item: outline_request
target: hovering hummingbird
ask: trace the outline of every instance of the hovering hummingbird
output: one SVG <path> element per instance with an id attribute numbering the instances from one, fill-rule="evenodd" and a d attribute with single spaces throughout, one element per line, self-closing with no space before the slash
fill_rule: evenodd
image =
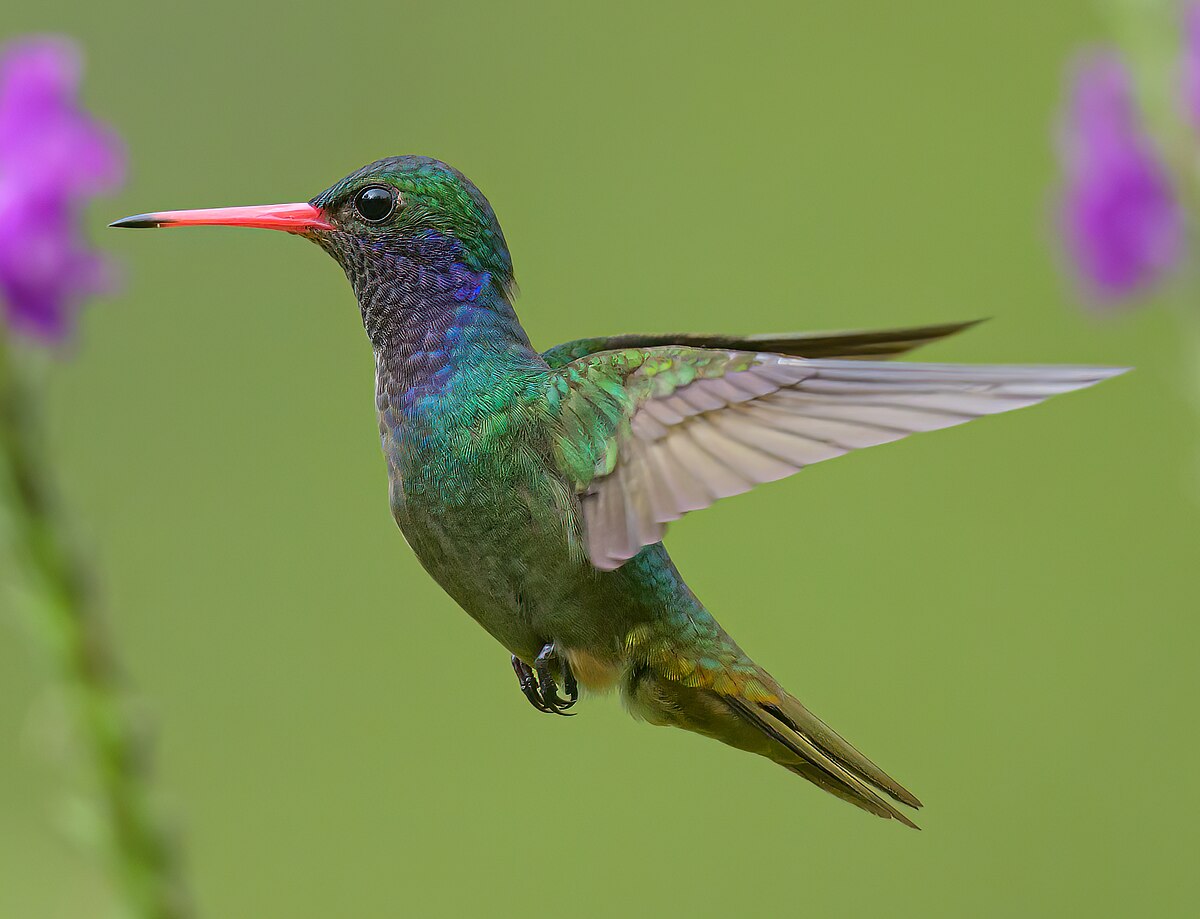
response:
<path id="1" fill-rule="evenodd" d="M 538 353 L 514 313 L 514 267 L 500 226 L 485 196 L 457 170 L 432 158 L 401 155 L 366 165 L 305 203 L 150 213 L 118 220 L 112 227 L 241 226 L 281 229 L 314 241 L 339 262 L 353 287 L 376 359 L 376 407 L 394 518 L 423 566 L 457 603 L 509 651 L 520 690 L 538 711 L 563 715 L 578 699 L 578 685 L 600 691 L 617 685 L 631 714 L 651 723 L 685 728 L 768 758 L 865 811 L 915 827 L 892 800 L 916 809 L 921 802 L 802 705 L 736 644 L 687 586 L 662 544 L 666 524 L 688 512 L 852 450 L 1026 406 L 1123 372 L 1120 368 L 889 363 L 886 359 L 971 326 L 965 323 L 846 333 L 755 336 L 652 334 L 579 339 Z"/>

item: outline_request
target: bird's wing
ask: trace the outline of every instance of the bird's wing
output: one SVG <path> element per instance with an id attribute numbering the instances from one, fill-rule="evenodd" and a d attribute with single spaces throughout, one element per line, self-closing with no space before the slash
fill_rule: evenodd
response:
<path id="1" fill-rule="evenodd" d="M 661 541 L 667 523 L 717 500 L 793 473 L 807 465 L 866 447 L 1040 402 L 1051 395 L 1086 387 L 1124 370 L 1104 367 L 969 365 L 810 360 L 769 353 L 686 348 L 675 346 L 604 352 L 579 359 L 552 374 L 550 398 L 557 415 L 555 459 L 581 496 L 590 558 L 599 569 L 614 570 L 645 546 Z"/>
<path id="2" fill-rule="evenodd" d="M 982 320 L 888 329 L 736 336 L 681 333 L 633 334 L 580 339 L 555 346 L 541 355 L 553 369 L 558 369 L 577 359 L 603 351 L 676 345 L 682 347 L 767 352 L 809 358 L 868 359 L 884 359 L 896 356 L 979 324 Z"/>

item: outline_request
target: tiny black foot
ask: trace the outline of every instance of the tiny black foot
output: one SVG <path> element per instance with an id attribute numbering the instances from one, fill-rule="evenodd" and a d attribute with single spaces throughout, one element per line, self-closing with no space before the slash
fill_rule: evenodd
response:
<path id="1" fill-rule="evenodd" d="M 564 711 L 574 705 L 578 697 L 577 685 L 567 660 L 558 658 L 554 643 L 548 643 L 543 648 L 535 660 L 535 668 L 540 689 L 541 701 L 548 711 L 565 716 L 572 714 Z M 558 688 L 553 675 L 553 668 L 556 663 L 561 667 L 565 688 L 570 698 L 564 699 L 558 695 Z"/>
<path id="2" fill-rule="evenodd" d="M 566 712 L 578 701 L 578 685 L 567 659 L 558 657 L 553 642 L 542 647 L 532 667 L 513 654 L 511 660 L 513 669 L 517 676 L 520 689 L 531 705 L 541 712 L 565 715 L 573 714 Z M 555 666 L 560 667 L 566 699 L 559 696 L 553 670 Z"/>
<path id="3" fill-rule="evenodd" d="M 511 659 L 512 665 L 518 679 L 521 691 L 533 707 L 542 712 L 548 713 L 551 711 L 542 701 L 539 690 L 537 679 L 532 668 L 514 655 Z"/>
<path id="4" fill-rule="evenodd" d="M 565 707 L 569 708 L 577 702 L 579 696 L 578 689 L 578 685 L 569 662 L 564 655 L 560 663 L 563 677 L 564 689 L 568 696 L 568 702 Z"/>

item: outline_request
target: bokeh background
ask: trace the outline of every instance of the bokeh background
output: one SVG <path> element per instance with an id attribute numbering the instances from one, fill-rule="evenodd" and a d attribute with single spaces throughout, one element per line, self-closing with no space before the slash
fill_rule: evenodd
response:
<path id="1" fill-rule="evenodd" d="M 1175 324 L 1156 305 L 1102 322 L 1080 310 L 1054 256 L 1052 128 L 1065 61 L 1079 45 L 1108 36 L 1090 2 L 637 3 L 89 4 L 43 0 L 6 9 L 3 35 L 54 30 L 76 35 L 88 55 L 87 103 L 128 139 L 132 176 L 122 196 L 92 209 L 93 236 L 124 263 L 124 293 L 87 310 L 76 346 L 53 378 L 53 440 L 82 537 L 96 560 L 131 687 L 157 730 L 156 791 L 180 837 L 198 910 L 207 917 L 618 915 L 1159 916 L 1195 914 L 1198 596 L 1197 436 Z M 390 520 L 372 406 L 372 361 L 348 285 L 323 253 L 283 234 L 222 230 L 107 234 L 108 220 L 148 209 L 303 200 L 363 162 L 400 151 L 434 154 L 464 169 L 493 200 L 511 243 L 523 294 L 517 306 L 536 343 L 637 330 L 768 331 L 890 325 L 992 316 L 992 323 L 924 352 L 932 360 L 1133 363 L 1137 373 L 1048 405 L 850 456 L 700 513 L 672 527 L 669 544 L 692 585 L 745 647 L 820 714 L 925 800 L 921 835 L 867 817 L 769 764 L 698 737 L 632 723 L 615 698 L 588 698 L 574 720 L 537 716 L 518 693 L 505 653 L 442 594 L 415 562 Z M 74 798 L 87 794 L 46 669 L 7 610 L 0 635 L 0 917 L 111 917 L 116 903 L 81 834 Z"/>

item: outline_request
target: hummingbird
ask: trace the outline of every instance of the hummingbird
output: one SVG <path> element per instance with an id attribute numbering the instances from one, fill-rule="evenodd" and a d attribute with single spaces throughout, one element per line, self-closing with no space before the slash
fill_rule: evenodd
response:
<path id="1" fill-rule="evenodd" d="M 687 513 L 851 451 L 1028 405 L 1105 380 L 1126 368 L 893 362 L 891 358 L 974 325 L 969 322 L 856 332 L 769 335 L 635 334 L 578 339 L 538 352 L 512 307 L 516 292 L 511 255 L 493 209 L 478 188 L 456 169 L 434 158 L 408 155 L 385 158 L 360 168 L 305 203 L 145 213 L 115 221 L 113 227 L 239 226 L 281 230 L 314 241 L 340 264 L 353 288 L 375 357 L 375 398 L 393 517 L 421 564 L 446 592 L 508 651 L 521 694 L 540 712 L 568 716 L 582 687 L 597 692 L 617 687 L 631 715 L 650 723 L 689 730 L 764 757 L 864 811 L 917 828 L 901 807 L 920 808 L 920 800 L 805 707 L 739 647 L 687 585 L 662 543 L 666 525 Z"/>

